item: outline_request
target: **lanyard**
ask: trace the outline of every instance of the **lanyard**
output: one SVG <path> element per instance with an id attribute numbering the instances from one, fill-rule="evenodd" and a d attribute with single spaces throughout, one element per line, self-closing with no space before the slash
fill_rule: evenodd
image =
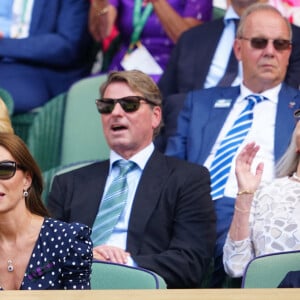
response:
<path id="1" fill-rule="evenodd" d="M 26 11 L 27 9 L 28 0 L 23 0 L 23 6 L 22 10 L 21 23 L 24 24 L 25 22 Z"/>
<path id="2" fill-rule="evenodd" d="M 142 1 L 144 0 L 135 0 L 134 6 L 133 19 L 133 32 L 131 36 L 131 41 L 129 49 L 129 53 L 131 51 L 140 38 L 140 36 L 145 25 L 147 20 L 152 12 L 153 11 L 153 7 L 152 3 L 148 3 L 142 12 Z"/>
<path id="3" fill-rule="evenodd" d="M 15 37 L 17 37 L 21 36 L 23 29 L 23 27 L 25 23 L 26 15 L 28 0 L 23 0 L 22 6 L 22 10 L 20 18 L 20 21 L 17 28 L 17 32 Z"/>

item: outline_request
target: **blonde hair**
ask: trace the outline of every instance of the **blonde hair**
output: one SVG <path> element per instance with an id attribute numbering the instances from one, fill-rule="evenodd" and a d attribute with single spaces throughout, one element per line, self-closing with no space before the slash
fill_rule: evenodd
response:
<path id="1" fill-rule="evenodd" d="M 275 168 L 276 173 L 276 177 L 281 177 L 290 176 L 295 172 L 296 172 L 298 166 L 300 155 L 297 150 L 296 137 L 297 139 L 296 133 L 297 135 L 297 127 L 295 127 L 292 136 L 290 143 L 287 149 L 276 165 L 276 170 Z"/>
<path id="2" fill-rule="evenodd" d="M 8 110 L 4 102 L 0 97 L 0 132 L 3 132 L 14 133 L 14 132 L 9 115 Z"/>

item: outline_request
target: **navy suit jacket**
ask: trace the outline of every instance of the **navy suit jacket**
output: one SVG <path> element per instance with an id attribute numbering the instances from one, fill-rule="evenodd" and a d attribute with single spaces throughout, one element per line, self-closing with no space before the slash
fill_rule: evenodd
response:
<path id="1" fill-rule="evenodd" d="M 194 91 L 188 94 L 183 110 L 180 113 L 177 122 L 177 133 L 169 138 L 166 153 L 168 155 L 175 156 L 189 161 L 195 163 L 203 165 L 209 154 L 228 115 L 240 93 L 240 86 L 224 88 L 218 87 Z M 278 102 L 275 126 L 275 137 L 274 154 L 276 162 L 281 157 L 287 148 L 289 143 L 296 123 L 293 114 L 296 109 L 300 108 L 300 91 L 283 84 L 278 97 Z M 215 104 L 218 99 L 231 99 L 231 106 L 224 108 L 216 108 Z"/>
<path id="2" fill-rule="evenodd" d="M 213 255 L 216 235 L 214 206 L 210 196 L 210 182 L 208 170 L 203 167 L 166 156 L 155 150 L 146 165 L 137 188 L 133 204 L 128 227 L 127 244 L 126 250 L 130 252 L 135 262 L 141 267 L 152 270 L 164 278 L 169 288 L 193 288 L 200 287 L 200 282 Z M 109 161 L 104 161 L 67 173 L 55 177 L 48 199 L 48 208 L 54 217 L 67 222 L 77 221 L 92 227 L 101 201 L 109 169 Z"/>
<path id="3" fill-rule="evenodd" d="M 300 271 L 289 271 L 284 278 L 280 283 L 278 287 L 279 288 L 300 288 Z"/>
<path id="4" fill-rule="evenodd" d="M 47 100 L 56 95 L 67 90 L 72 83 L 83 77 L 87 76 L 90 72 L 92 62 L 91 55 L 92 39 L 88 31 L 88 23 L 89 1 L 85 0 L 36 0 L 33 7 L 30 27 L 29 32 L 29 37 L 20 39 L 8 38 L 0 39 L 0 87 L 7 89 L 16 101 L 17 111 L 19 104 L 18 102 L 20 97 L 26 98 L 27 102 L 35 101 L 34 88 L 38 89 L 41 84 L 45 83 L 45 98 L 49 97 Z M 29 79 L 23 87 L 21 80 Z M 20 96 L 17 89 L 23 89 L 22 93 Z M 34 82 L 31 87 L 30 80 Z M 37 103 L 35 105 L 42 105 L 43 103 Z M 31 95 L 30 87 L 33 90 Z M 28 109 L 32 108 L 28 104 Z"/>
<path id="5" fill-rule="evenodd" d="M 176 44 L 172 51 L 170 59 L 164 72 L 158 84 L 165 101 L 167 96 L 180 93 L 186 93 L 192 90 L 204 88 L 204 84 L 217 46 L 222 34 L 224 27 L 224 18 L 211 21 L 194 27 L 184 32 Z M 300 27 L 292 25 L 293 37 L 293 46 L 285 81 L 289 85 L 299 89 L 300 83 Z"/>

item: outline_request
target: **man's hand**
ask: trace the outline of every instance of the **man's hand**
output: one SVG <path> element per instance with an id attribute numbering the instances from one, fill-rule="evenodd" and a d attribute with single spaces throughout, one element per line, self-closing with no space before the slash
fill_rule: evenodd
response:
<path id="1" fill-rule="evenodd" d="M 96 247 L 93 250 L 93 255 L 94 259 L 105 261 L 114 262 L 112 263 L 126 264 L 128 260 L 128 256 L 131 254 L 127 252 L 120 248 L 113 246 L 105 245 L 101 245 Z"/>
<path id="2" fill-rule="evenodd" d="M 89 14 L 89 30 L 91 34 L 95 40 L 96 41 L 100 42 L 108 36 L 110 28 L 109 27 L 109 15 L 108 11 L 111 9 L 109 4 L 104 1 L 103 0 L 101 4 L 101 0 L 99 5 L 96 0 L 90 7 Z M 104 13 L 100 14 L 103 9 L 103 8 L 107 8 Z"/>

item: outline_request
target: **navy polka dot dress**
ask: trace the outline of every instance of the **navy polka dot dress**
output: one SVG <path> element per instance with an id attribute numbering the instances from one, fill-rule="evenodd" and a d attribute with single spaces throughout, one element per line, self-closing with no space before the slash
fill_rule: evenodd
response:
<path id="1" fill-rule="evenodd" d="M 21 290 L 70 289 L 90 289 L 90 281 L 92 258 L 93 258 L 92 249 L 92 243 L 90 237 L 91 232 L 90 228 L 85 225 L 77 223 L 70 223 L 70 224 L 49 218 L 45 218 L 37 241 L 34 248 L 20 288 Z"/>

